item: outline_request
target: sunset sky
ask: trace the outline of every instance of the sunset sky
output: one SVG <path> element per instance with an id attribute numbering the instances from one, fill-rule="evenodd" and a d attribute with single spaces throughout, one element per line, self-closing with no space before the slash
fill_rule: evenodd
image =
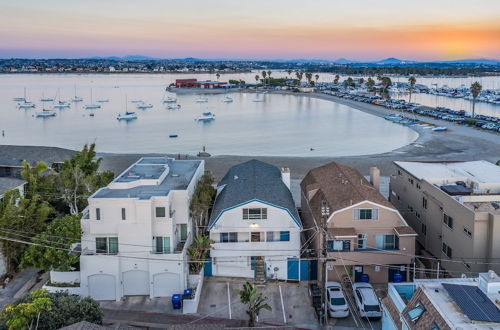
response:
<path id="1" fill-rule="evenodd" d="M 167 0 L 0 0 L 0 57 L 21 57 L 38 58 L 103 56 L 137 54 L 165 58 L 185 57 L 243 59 L 293 59 L 297 58 L 375 60 L 387 57 L 415 60 L 443 60 L 469 58 L 500 58 L 500 0 L 422 0 L 418 1 L 386 0 L 194 0 L 171 1 Z"/>

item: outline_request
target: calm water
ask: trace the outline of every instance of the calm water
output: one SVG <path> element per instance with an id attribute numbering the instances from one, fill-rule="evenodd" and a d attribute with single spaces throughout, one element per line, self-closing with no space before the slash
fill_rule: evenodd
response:
<path id="1" fill-rule="evenodd" d="M 80 148 L 84 143 L 96 141 L 99 152 L 131 152 L 196 153 L 205 145 L 208 152 L 217 155 L 334 156 L 372 154 L 393 150 L 414 141 L 418 136 L 415 132 L 407 128 L 333 102 L 290 95 L 264 95 L 265 102 L 252 102 L 256 94 L 242 93 L 232 93 L 234 102 L 228 104 L 221 102 L 225 95 L 207 95 L 209 102 L 201 104 L 195 102 L 197 95 L 177 95 L 178 102 L 183 107 L 179 110 L 169 110 L 162 102 L 165 86 L 184 75 L 0 75 L 0 130 L 5 130 L 5 137 L 0 137 L 0 143 L 5 144 L 56 146 L 70 148 Z M 73 98 L 75 84 L 78 96 L 84 97 L 84 102 L 73 104 L 70 109 L 56 110 L 58 116 L 49 118 L 34 118 L 34 113 L 42 109 L 41 96 L 54 97 L 59 89 L 62 101 Z M 27 87 L 27 100 L 37 103 L 37 108 L 29 110 L 18 109 L 12 99 L 23 95 L 23 87 Z M 108 98 L 110 103 L 102 103 L 102 109 L 84 110 L 83 105 L 89 103 L 91 86 L 94 102 L 101 98 Z M 126 110 L 137 112 L 139 119 L 130 122 L 116 121 L 116 115 Z M 126 96 L 128 100 L 140 99 L 153 104 L 155 108 L 137 111 L 133 103 L 124 101 Z M 193 120 L 204 111 L 213 111 L 217 118 L 208 124 Z M 179 134 L 178 138 L 170 139 L 169 134 Z M 224 77 L 231 80 L 236 77 Z M 93 111 L 94 117 L 88 116 Z"/>

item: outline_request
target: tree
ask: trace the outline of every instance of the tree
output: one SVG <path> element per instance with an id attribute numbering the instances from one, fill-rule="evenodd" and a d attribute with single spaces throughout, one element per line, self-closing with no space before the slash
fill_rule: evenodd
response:
<path id="1" fill-rule="evenodd" d="M 0 247 L 5 261 L 7 274 L 12 274 L 16 272 L 27 245 L 18 241 L 29 241 L 32 236 L 41 232 L 45 229 L 46 223 L 53 213 L 53 208 L 46 202 L 42 201 L 39 195 L 35 195 L 31 198 L 21 198 L 20 194 L 18 190 L 13 190 L 5 193 L 0 204 L 0 226 L 1 230 L 0 235 L 5 239 L 0 240 Z"/>
<path id="2" fill-rule="evenodd" d="M 240 302 L 247 305 L 247 314 L 249 315 L 248 326 L 253 328 L 255 325 L 255 321 L 259 314 L 262 309 L 267 309 L 265 310 L 271 311 L 272 309 L 270 305 L 265 302 L 269 299 L 263 296 L 262 292 L 258 292 L 257 287 L 247 281 L 243 286 L 243 290 L 238 290 L 240 297 Z"/>
<path id="3" fill-rule="evenodd" d="M 263 78 L 263 83 L 265 87 L 266 83 L 267 72 L 263 70 L 261 73 L 261 74 Z"/>
<path id="4" fill-rule="evenodd" d="M 309 85 L 310 85 L 312 80 L 312 75 L 313 77 L 312 73 L 308 72 L 305 73 L 306 79 L 307 80 Z"/>
<path id="5" fill-rule="evenodd" d="M 21 177 L 27 182 L 27 188 L 25 194 L 26 198 L 31 198 L 35 194 L 39 194 L 45 196 L 51 193 L 51 189 L 53 188 L 51 184 L 52 174 L 41 175 L 49 171 L 49 167 L 43 162 L 37 162 L 33 168 L 25 159 L 22 163 L 23 168 L 20 172 Z"/>
<path id="6" fill-rule="evenodd" d="M 411 98 L 414 87 L 416 83 L 416 78 L 414 76 L 410 76 L 408 80 L 410 86 L 409 91 L 409 102 L 411 102 Z"/>
<path id="7" fill-rule="evenodd" d="M 289 78 L 291 78 L 292 70 L 293 69 L 287 69 L 287 71 Z"/>
<path id="8" fill-rule="evenodd" d="M 340 77 L 338 74 L 336 76 L 335 74 L 334 83 L 334 84 L 338 84 Z"/>
<path id="9" fill-rule="evenodd" d="M 267 73 L 268 79 L 272 78 L 271 77 L 271 75 L 272 71 L 270 70 L 268 70 Z"/>
<path id="10" fill-rule="evenodd" d="M 220 73 L 217 72 L 216 75 L 217 80 L 219 80 L 220 77 Z"/>
<path id="11" fill-rule="evenodd" d="M 213 204 L 217 190 L 213 187 L 215 180 L 210 172 L 207 170 L 197 183 L 194 193 L 191 199 L 190 206 L 190 215 L 195 221 L 197 232 L 201 232 L 200 229 L 208 227 L 208 218 L 209 212 Z"/>
<path id="12" fill-rule="evenodd" d="M 79 242 L 81 236 L 80 215 L 74 215 L 56 219 L 50 223 L 45 231 L 34 237 L 32 241 L 41 245 L 50 245 L 57 248 L 53 248 L 42 246 L 32 245 L 27 248 L 22 258 L 20 268 L 33 267 L 39 269 L 43 269 L 47 271 L 51 270 L 68 271 L 72 270 L 72 266 L 79 261 L 78 255 L 68 251 L 74 243 Z"/>
<path id="13" fill-rule="evenodd" d="M 211 245 L 215 242 L 207 236 L 196 236 L 194 239 L 192 244 L 187 248 L 187 253 L 190 259 L 189 266 L 190 271 L 195 274 L 198 274 L 201 270 L 203 268 L 204 262 L 209 256 L 209 251 L 210 253 Z"/>
<path id="14" fill-rule="evenodd" d="M 303 72 L 298 71 L 297 70 L 296 75 L 298 82 L 298 86 L 302 85 L 301 84 L 301 81 L 303 77 Z"/>
<path id="15" fill-rule="evenodd" d="M 358 84 L 361 85 L 364 83 L 364 78 L 359 78 L 358 80 Z"/>
<path id="16" fill-rule="evenodd" d="M 472 118 L 475 118 L 475 106 L 476 100 L 482 89 L 482 85 L 478 82 L 477 81 L 473 83 L 472 83 L 470 88 L 473 99 L 472 106 Z"/>
<path id="17" fill-rule="evenodd" d="M 258 75 L 255 76 L 256 83 L 258 83 L 260 78 L 260 76 Z"/>
<path id="18" fill-rule="evenodd" d="M 383 92 L 387 93 L 388 89 L 392 84 L 392 82 L 390 78 L 386 76 L 380 78 L 381 82 L 381 83 L 383 87 Z"/>
<path id="19" fill-rule="evenodd" d="M 375 83 L 375 82 L 370 76 L 367 80 L 366 86 L 370 89 L 372 89 L 374 87 Z"/>
<path id="20" fill-rule="evenodd" d="M 317 83 L 320 77 L 318 73 L 317 75 L 316 73 L 315 78 L 316 83 Z"/>
<path id="21" fill-rule="evenodd" d="M 42 289 L 33 291 L 30 295 L 30 301 L 17 304 L 9 305 L 5 306 L 0 315 L 0 319 L 4 321 L 6 326 L 11 330 L 38 329 L 41 314 L 50 311 L 52 308 L 52 302 L 47 291 Z"/>

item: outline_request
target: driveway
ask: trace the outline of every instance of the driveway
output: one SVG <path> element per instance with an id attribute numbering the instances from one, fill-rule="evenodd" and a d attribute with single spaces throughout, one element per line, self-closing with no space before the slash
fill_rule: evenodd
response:
<path id="1" fill-rule="evenodd" d="M 270 300 L 266 302 L 272 307 L 272 311 L 262 310 L 259 316 L 258 322 L 269 324 L 282 325 L 286 324 L 304 328 L 314 329 L 319 327 L 318 321 L 315 314 L 308 291 L 307 285 L 294 283 L 285 283 L 277 282 L 258 286 L 259 291 Z M 241 279 L 214 277 L 207 277 L 204 283 L 200 302 L 198 310 L 198 314 L 212 317 L 242 320 L 247 320 L 246 306 L 241 303 L 237 290 L 240 290 L 245 282 L 245 280 Z"/>

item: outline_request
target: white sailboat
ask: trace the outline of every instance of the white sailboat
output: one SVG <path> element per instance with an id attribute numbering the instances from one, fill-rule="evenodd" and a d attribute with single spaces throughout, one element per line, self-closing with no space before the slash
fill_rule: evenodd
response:
<path id="1" fill-rule="evenodd" d="M 90 104 L 85 105 L 84 108 L 89 110 L 96 109 L 100 109 L 101 107 L 101 105 L 99 104 L 92 103 L 92 87 L 90 90 Z"/>
<path id="2" fill-rule="evenodd" d="M 59 110 L 63 109 L 70 108 L 70 103 L 63 101 L 60 100 L 60 90 L 58 89 L 56 98 L 57 100 L 57 104 L 56 102 L 53 106 L 54 109 L 59 109 Z"/>
<path id="3" fill-rule="evenodd" d="M 118 116 L 115 118 L 120 121 L 121 120 L 127 120 L 125 121 L 133 120 L 138 118 L 137 114 L 134 112 L 130 112 L 128 111 L 128 107 L 127 96 L 125 101 L 126 109 L 125 113 L 116 115 Z"/>
<path id="4" fill-rule="evenodd" d="M 53 98 L 47 97 L 44 96 L 44 92 L 42 92 L 42 98 L 39 100 L 42 102 L 53 102 L 54 100 Z"/>
<path id="5" fill-rule="evenodd" d="M 82 102 L 83 100 L 83 98 L 77 96 L 76 91 L 76 84 L 74 87 L 75 95 L 74 93 L 74 98 L 72 100 L 72 102 L 78 103 L 76 102 Z"/>
<path id="6" fill-rule="evenodd" d="M 206 97 L 199 97 L 196 99 L 196 103 L 206 103 L 208 102 L 208 98 Z"/>
<path id="7" fill-rule="evenodd" d="M 224 103 L 229 103 L 233 102 L 233 98 L 229 96 L 226 96 L 223 100 Z"/>
<path id="8" fill-rule="evenodd" d="M 23 109 L 28 109 L 35 108 L 35 104 L 26 100 L 26 88 L 24 88 L 24 93 L 23 102 L 18 104 L 18 108 Z"/>
<path id="9" fill-rule="evenodd" d="M 215 119 L 215 114 L 211 112 L 202 112 L 204 113 L 195 119 L 197 121 L 210 121 Z"/>
<path id="10" fill-rule="evenodd" d="M 153 105 L 151 104 L 145 103 L 141 103 L 137 105 L 137 108 L 140 109 L 144 110 L 145 109 L 153 108 Z"/>
<path id="11" fill-rule="evenodd" d="M 52 110 L 48 109 L 45 109 L 45 107 L 43 107 L 42 111 L 40 111 L 35 113 L 35 117 L 41 118 L 52 117 L 56 116 L 56 112 Z"/>

